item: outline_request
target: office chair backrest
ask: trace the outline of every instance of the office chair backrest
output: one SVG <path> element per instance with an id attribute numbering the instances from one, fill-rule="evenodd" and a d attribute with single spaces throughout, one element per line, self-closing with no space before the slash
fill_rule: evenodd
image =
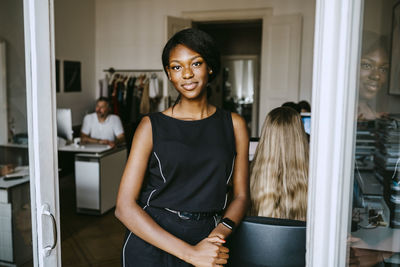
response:
<path id="1" fill-rule="evenodd" d="M 295 267 L 305 266 L 306 229 L 306 223 L 301 221 L 262 217 L 246 217 L 232 235 L 229 239 L 228 244 L 230 250 L 229 254 L 230 258 L 227 266 L 232 267 Z"/>

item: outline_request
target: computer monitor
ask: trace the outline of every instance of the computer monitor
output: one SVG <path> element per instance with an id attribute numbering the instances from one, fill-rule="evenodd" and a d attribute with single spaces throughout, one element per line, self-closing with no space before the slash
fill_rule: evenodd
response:
<path id="1" fill-rule="evenodd" d="M 66 109 L 62 108 L 64 109 L 57 109 L 56 117 L 57 123 L 57 135 L 67 140 L 68 141 L 72 141 L 73 139 L 72 120 L 71 109 Z"/>
<path id="2" fill-rule="evenodd" d="M 301 113 L 301 117 L 304 127 L 305 131 L 309 136 L 311 132 L 311 113 L 307 113 L 303 112 Z"/>

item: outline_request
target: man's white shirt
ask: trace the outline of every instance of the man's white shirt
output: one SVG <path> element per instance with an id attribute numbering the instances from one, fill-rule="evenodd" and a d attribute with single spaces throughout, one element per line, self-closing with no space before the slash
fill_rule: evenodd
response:
<path id="1" fill-rule="evenodd" d="M 84 118 L 82 127 L 81 132 L 93 138 L 97 139 L 115 141 L 116 137 L 120 135 L 124 132 L 120 118 L 116 115 L 111 114 L 107 116 L 106 120 L 103 122 L 99 122 L 98 118 L 96 113 L 90 113 L 92 114 L 87 114 Z"/>

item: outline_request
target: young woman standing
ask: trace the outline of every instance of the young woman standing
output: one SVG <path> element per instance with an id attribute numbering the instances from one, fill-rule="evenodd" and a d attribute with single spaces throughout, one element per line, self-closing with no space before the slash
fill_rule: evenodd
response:
<path id="1" fill-rule="evenodd" d="M 226 239 L 245 214 L 249 199 L 248 170 L 248 135 L 245 122 L 239 115 L 222 110 L 208 103 L 208 83 L 218 74 L 220 66 L 219 52 L 210 36 L 200 30 L 186 29 L 175 34 L 164 47 L 162 58 L 164 67 L 169 79 L 180 95 L 176 104 L 162 112 L 151 114 L 143 118 L 135 133 L 131 150 L 122 179 L 117 200 L 116 216 L 129 230 L 123 249 L 122 258 L 123 266 L 221 266 L 227 262 L 228 250 L 224 245 Z M 233 199 L 227 204 L 229 182 L 233 183 Z"/>

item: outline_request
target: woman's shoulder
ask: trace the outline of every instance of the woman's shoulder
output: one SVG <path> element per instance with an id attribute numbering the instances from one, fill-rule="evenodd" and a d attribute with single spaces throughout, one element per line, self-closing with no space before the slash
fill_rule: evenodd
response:
<path id="1" fill-rule="evenodd" d="M 147 118 L 148 120 L 153 121 L 157 119 L 158 118 L 163 117 L 164 114 L 162 112 L 158 111 L 157 112 L 153 112 L 149 113 L 144 116 L 143 117 L 143 118 Z"/>
<path id="2" fill-rule="evenodd" d="M 246 126 L 246 122 L 242 116 L 237 113 L 233 112 L 230 112 L 230 113 L 235 130 L 237 128 L 247 127 Z"/>
<path id="3" fill-rule="evenodd" d="M 145 136 L 151 134 L 152 134 L 152 124 L 149 115 L 144 115 L 146 116 L 143 116 L 138 125 L 138 126 L 135 131 L 135 135 L 136 133 L 140 133 L 142 135 L 144 134 Z"/>

